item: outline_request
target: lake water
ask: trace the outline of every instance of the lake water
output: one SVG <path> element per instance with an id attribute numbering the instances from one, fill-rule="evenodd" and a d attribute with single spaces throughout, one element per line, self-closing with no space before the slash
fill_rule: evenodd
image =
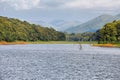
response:
<path id="1" fill-rule="evenodd" d="M 89 45 L 82 45 L 82 49 L 79 49 L 79 45 L 75 44 L 33 44 L 29 45 L 0 45 L 0 80 L 120 80 L 120 49 L 118 48 L 109 48 L 93 47 Z"/>

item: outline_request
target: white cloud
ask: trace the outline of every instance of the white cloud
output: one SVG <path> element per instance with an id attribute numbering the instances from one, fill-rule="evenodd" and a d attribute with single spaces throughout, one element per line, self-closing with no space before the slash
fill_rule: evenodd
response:
<path id="1" fill-rule="evenodd" d="M 33 8 L 35 8 L 39 7 L 40 1 L 41 0 L 0 0 L 0 2 L 8 4 L 8 6 L 10 6 L 16 9 L 17 10 L 25 10 Z"/>
<path id="2" fill-rule="evenodd" d="M 114 9 L 118 8 L 119 10 L 120 4 L 120 0 L 76 0 L 68 2 L 64 5 L 62 6 L 65 8 L 74 8 L 87 9 L 101 8 L 108 9 Z"/>
<path id="3" fill-rule="evenodd" d="M 15 9 L 18 10 L 26 10 L 34 8 L 46 8 L 44 9 L 48 8 L 47 9 L 51 8 L 54 9 L 59 8 L 64 9 L 68 8 L 75 9 L 73 8 L 80 9 L 101 9 L 112 10 L 117 9 L 115 10 L 119 9 L 120 5 L 120 0 L 0 0 L 0 4 L 1 2 L 5 4 L 5 2 L 8 6 L 6 7 L 10 7 L 10 6 Z"/>

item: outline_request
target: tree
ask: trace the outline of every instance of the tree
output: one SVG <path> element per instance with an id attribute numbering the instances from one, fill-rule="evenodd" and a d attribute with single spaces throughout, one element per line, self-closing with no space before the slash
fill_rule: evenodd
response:
<path id="1" fill-rule="evenodd" d="M 117 37 L 115 37 L 119 34 L 118 33 L 116 26 L 116 22 L 115 21 L 112 23 L 107 23 L 103 28 L 98 31 L 100 32 L 97 32 L 98 36 L 97 35 L 98 39 L 98 42 L 101 43 L 115 43 L 117 41 Z"/>
<path id="2" fill-rule="evenodd" d="M 53 41 L 58 40 L 65 40 L 65 34 L 61 32 L 57 31 L 52 28 L 43 27 L 39 25 L 31 24 L 26 21 L 21 21 L 17 19 L 4 17 L 0 16 L 0 41 L 7 41 L 9 42 L 18 40 L 21 41 L 38 41 L 36 40 L 48 41 L 55 40 Z"/>

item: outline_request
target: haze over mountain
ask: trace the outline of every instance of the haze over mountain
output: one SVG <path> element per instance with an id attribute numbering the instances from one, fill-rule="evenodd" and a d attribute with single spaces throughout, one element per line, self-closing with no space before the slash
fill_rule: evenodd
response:
<path id="1" fill-rule="evenodd" d="M 97 17 L 82 24 L 76 25 L 78 26 L 73 26 L 65 30 L 66 32 L 73 33 L 77 33 L 90 32 L 94 32 L 99 29 L 103 27 L 106 23 L 111 22 L 115 20 L 116 20 L 120 19 L 120 14 L 119 14 L 115 16 L 113 16 L 108 14 L 104 14 L 102 15 L 101 15 Z"/>
<path id="2" fill-rule="evenodd" d="M 51 27 L 57 30 L 58 31 L 66 32 L 71 33 L 77 33 L 90 32 L 94 32 L 99 29 L 103 27 L 106 23 L 111 22 L 115 20 L 119 20 L 120 18 L 120 14 L 113 16 L 114 15 L 104 14 L 102 15 L 101 15 L 90 20 L 86 22 L 82 23 L 83 22 L 72 20 L 74 21 L 70 20 L 72 21 L 59 20 L 47 21 L 40 21 L 42 20 L 37 21 L 31 20 L 30 22 L 32 23 L 39 24 L 46 27 Z"/>
<path id="3" fill-rule="evenodd" d="M 57 30 L 58 31 L 63 31 L 64 33 L 64 31 L 72 26 L 76 26 L 80 24 L 82 22 L 78 21 L 72 21 L 58 20 L 54 20 L 49 22 L 47 21 L 39 21 L 29 20 L 29 22 L 42 25 L 43 26 L 47 27 L 51 27 Z"/>
<path id="4" fill-rule="evenodd" d="M 58 30 L 63 31 L 64 31 L 65 28 L 67 30 L 65 31 L 72 32 L 72 31 L 66 28 L 75 26 L 74 27 L 78 26 L 82 23 L 92 19 L 102 14 L 108 14 L 115 15 L 119 13 L 120 13 L 120 9 L 119 11 L 120 5 L 120 0 L 86 0 L 0 0 L 0 16 L 4 16 L 9 17 L 16 18 L 18 19 L 27 21 L 32 20 L 31 22 L 40 23 L 38 24 L 44 25 L 48 27 L 53 27 Z M 60 23 L 61 24 L 55 23 L 54 25 L 54 21 L 56 22 L 57 19 Z M 63 20 L 62 22 L 58 20 Z M 75 21 L 80 21 L 80 23 L 78 22 Z M 89 31 L 88 29 L 87 31 Z M 79 32 L 78 30 L 77 32 Z M 75 31 L 76 33 L 76 30 Z"/>

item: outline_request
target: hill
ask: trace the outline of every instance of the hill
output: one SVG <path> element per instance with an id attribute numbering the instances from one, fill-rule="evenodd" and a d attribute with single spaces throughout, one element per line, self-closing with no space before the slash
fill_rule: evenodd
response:
<path id="1" fill-rule="evenodd" d="M 119 43 L 120 41 L 120 20 L 116 21 L 116 20 L 110 23 L 105 24 L 104 26 L 95 33 L 96 40 L 98 40 L 98 43 L 103 43 L 101 44 L 106 43 Z"/>
<path id="2" fill-rule="evenodd" d="M 54 29 L 58 30 L 59 31 L 63 31 L 63 32 L 71 26 L 76 26 L 81 23 L 78 21 L 68 21 L 60 20 L 56 20 L 54 21 L 53 21 L 49 24 L 52 24 Z"/>
<path id="3" fill-rule="evenodd" d="M 26 21 L 22 21 L 18 19 L 4 17 L 0 16 L 0 41 L 5 41 L 10 42 L 18 40 L 21 41 L 35 41 L 39 40 L 44 41 L 52 41 L 65 40 L 65 36 L 64 33 L 60 32 L 57 31 L 52 28 L 43 27 L 39 25 L 31 24 Z"/>
<path id="4" fill-rule="evenodd" d="M 99 29 L 103 27 L 101 26 L 103 26 L 107 23 L 112 21 L 120 19 L 120 14 L 115 16 L 110 15 L 106 14 L 102 14 L 104 15 L 101 15 L 91 20 L 89 20 L 89 21 L 79 25 L 72 27 L 69 28 L 65 30 L 66 32 L 73 33 L 77 33 L 90 32 L 94 32 Z"/>
<path id="5" fill-rule="evenodd" d="M 62 31 L 63 32 L 67 29 L 72 26 L 76 26 L 82 22 L 78 21 L 68 21 L 60 20 L 46 21 L 37 20 L 39 21 L 31 20 L 29 20 L 29 22 L 42 25 L 43 26 L 51 27 L 58 31 Z"/>

